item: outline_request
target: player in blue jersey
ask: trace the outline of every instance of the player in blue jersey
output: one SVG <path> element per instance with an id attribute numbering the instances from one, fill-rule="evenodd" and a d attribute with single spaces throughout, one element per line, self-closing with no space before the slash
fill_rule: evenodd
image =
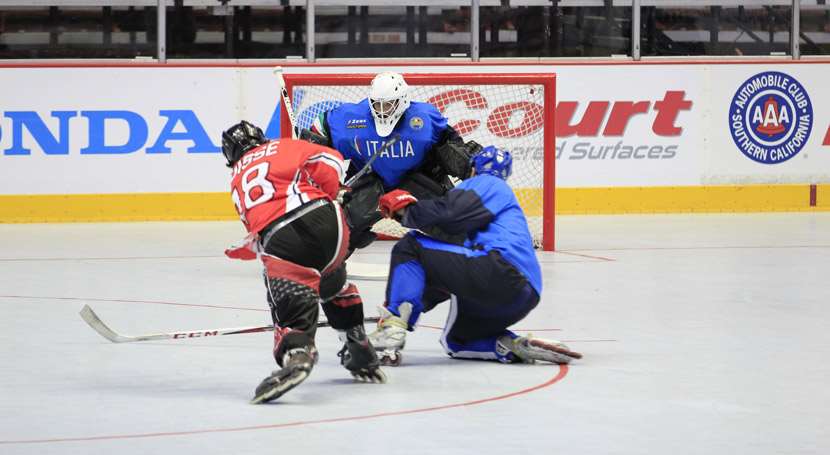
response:
<path id="1" fill-rule="evenodd" d="M 371 165 L 373 172 L 368 173 L 355 182 L 343 200 L 352 232 L 351 249 L 364 247 L 375 239 L 375 235 L 369 230 L 381 217 L 376 204 L 382 194 L 396 188 L 405 189 L 419 199 L 428 199 L 445 194 L 453 185 L 448 177 L 467 178 L 470 172 L 469 158 L 482 147 L 473 141 L 465 142 L 453 128 L 447 124 L 447 119 L 431 104 L 410 100 L 409 87 L 399 73 L 385 72 L 377 75 L 372 81 L 368 97 L 360 102 L 343 104 L 319 115 L 310 129 L 301 131 L 301 138 L 337 149 L 350 163 L 346 179 L 363 168 L 375 153 L 381 153 Z M 400 136 L 399 140 L 387 150 L 381 151 L 385 143 L 393 136 Z M 432 231 L 431 234 L 453 241 L 450 237 Z"/>
<path id="2" fill-rule="evenodd" d="M 447 353 L 454 358 L 494 359 L 505 363 L 543 361 L 563 364 L 581 356 L 560 342 L 518 335 L 506 329 L 526 317 L 538 304 L 542 288 L 541 272 L 525 216 L 512 190 L 506 182 L 512 170 L 511 153 L 488 146 L 472 157 L 473 176 L 461 183 L 442 197 L 420 201 L 404 190 L 394 190 L 380 198 L 380 207 L 384 215 L 396 218 L 406 227 L 420 230 L 434 225 L 451 234 L 463 234 L 466 239 L 463 245 L 447 243 L 412 230 L 393 247 L 385 304 L 377 330 L 368 336 L 387 364 L 398 364 L 407 331 L 413 331 L 421 313 L 432 309 L 440 302 L 450 299 L 451 307 L 441 341 Z"/>

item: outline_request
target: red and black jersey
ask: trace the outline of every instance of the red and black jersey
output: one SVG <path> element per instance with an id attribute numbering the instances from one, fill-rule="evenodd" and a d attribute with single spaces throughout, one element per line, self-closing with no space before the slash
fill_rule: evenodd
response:
<path id="1" fill-rule="evenodd" d="M 334 149 L 304 141 L 285 138 L 268 142 L 246 152 L 232 168 L 231 195 L 237 211 L 249 233 L 257 233 L 273 221 L 300 206 L 317 199 L 325 198 L 331 200 L 335 198 L 345 175 L 345 166 L 342 155 Z"/>

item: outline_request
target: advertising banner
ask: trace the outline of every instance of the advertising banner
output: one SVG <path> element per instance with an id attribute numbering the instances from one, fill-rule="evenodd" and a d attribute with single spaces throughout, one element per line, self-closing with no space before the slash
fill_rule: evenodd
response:
<path id="1" fill-rule="evenodd" d="M 271 125 L 279 97 L 270 70 L 244 71 L 233 68 L 140 68 L 10 68 L 0 71 L 0 86 L 4 87 L 0 109 L 0 194 L 62 194 L 225 191 L 229 174 L 221 153 L 221 131 L 240 118 L 250 119 L 264 126 Z M 275 123 L 270 129 L 278 131 Z"/>
<path id="2" fill-rule="evenodd" d="M 557 187 L 567 188 L 675 186 L 798 183 L 830 183 L 830 90 L 827 83 L 828 63 L 782 63 L 746 64 L 713 62 L 697 64 L 617 64 L 426 66 L 405 67 L 305 66 L 286 68 L 286 73 L 340 72 L 371 73 L 386 70 L 409 72 L 555 72 L 557 76 L 556 133 Z M 220 151 L 220 131 L 242 118 L 262 126 L 270 137 L 279 135 L 279 96 L 271 67 L 163 67 L 4 68 L 0 75 L 0 194 L 80 194 L 226 191 L 228 175 Z"/>
<path id="3" fill-rule="evenodd" d="M 715 66 L 710 69 L 710 116 L 707 130 L 712 145 L 708 148 L 708 159 L 701 180 L 702 184 L 791 183 L 830 183 L 830 90 L 828 82 L 828 67 L 823 65 L 758 65 L 748 66 Z"/>

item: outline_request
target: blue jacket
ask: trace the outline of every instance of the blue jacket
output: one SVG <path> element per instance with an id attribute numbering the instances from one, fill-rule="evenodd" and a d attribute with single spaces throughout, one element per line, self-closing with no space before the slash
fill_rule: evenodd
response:
<path id="1" fill-rule="evenodd" d="M 522 273 L 540 296 L 542 289 L 541 269 L 534 250 L 532 237 L 524 214 L 512 190 L 503 179 L 489 175 L 478 175 L 462 182 L 444 196 L 436 199 L 424 200 L 408 207 L 401 224 L 409 228 L 420 229 L 434 225 L 451 234 L 466 234 L 467 238 L 465 246 L 470 249 L 487 251 L 496 250 Z"/>

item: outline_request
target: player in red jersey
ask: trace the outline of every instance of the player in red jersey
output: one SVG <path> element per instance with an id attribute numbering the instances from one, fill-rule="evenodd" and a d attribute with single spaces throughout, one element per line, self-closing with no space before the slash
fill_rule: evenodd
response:
<path id="1" fill-rule="evenodd" d="M 258 127 L 244 121 L 223 132 L 223 152 L 232 171 L 231 197 L 263 264 L 267 297 L 274 324 L 274 358 L 281 369 L 275 371 L 256 388 L 253 404 L 272 401 L 299 384 L 308 376 L 318 356 L 314 341 L 320 301 L 330 325 L 339 332 L 344 345 L 340 352 L 341 362 L 357 380 L 385 382 L 385 375 L 379 368 L 378 358 L 366 335 L 363 323 L 362 301 L 356 287 L 346 281 L 345 258 L 348 252 L 349 231 L 339 204 L 335 201 L 346 169 L 341 154 L 334 149 L 300 140 L 284 139 L 268 141 Z"/>

